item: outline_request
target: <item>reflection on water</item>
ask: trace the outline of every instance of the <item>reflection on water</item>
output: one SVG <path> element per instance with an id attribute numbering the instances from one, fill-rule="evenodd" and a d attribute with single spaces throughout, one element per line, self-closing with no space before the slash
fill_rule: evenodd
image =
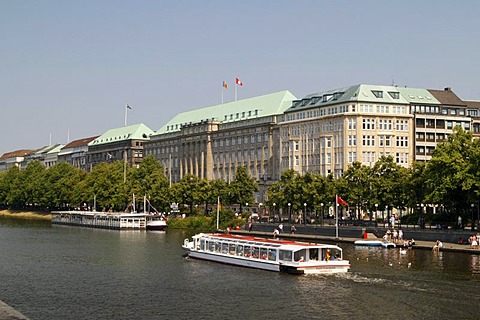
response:
<path id="1" fill-rule="evenodd" d="M 0 298 L 33 319 L 216 319 L 223 318 L 248 319 L 325 319 L 334 317 L 338 319 L 432 319 L 478 319 L 479 296 L 470 294 L 477 291 L 480 283 L 479 255 L 461 254 L 413 249 L 402 254 L 399 249 L 386 249 L 340 244 L 353 267 L 348 274 L 296 276 L 225 265 L 183 257 L 181 246 L 187 236 L 184 232 L 172 230 L 166 232 L 120 231 L 44 225 L 18 225 L 0 221 Z"/>

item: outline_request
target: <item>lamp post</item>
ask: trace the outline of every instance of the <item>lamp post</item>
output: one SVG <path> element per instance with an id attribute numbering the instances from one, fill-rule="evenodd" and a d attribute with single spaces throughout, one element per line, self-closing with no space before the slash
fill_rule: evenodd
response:
<path id="1" fill-rule="evenodd" d="M 291 204 L 289 201 L 288 206 L 289 210 L 288 208 L 289 214 L 289 220 L 290 224 L 292 220 L 291 217 Z"/>
<path id="2" fill-rule="evenodd" d="M 379 204 L 375 203 L 375 221 L 376 221 L 378 214 L 378 205 Z"/>
<path id="3" fill-rule="evenodd" d="M 420 220 L 420 229 L 424 229 L 424 222 L 423 211 L 424 205 L 422 202 L 421 204 L 420 207 L 421 205 Z"/>
<path id="4" fill-rule="evenodd" d="M 324 203 L 322 203 L 324 202 L 320 203 L 321 209 L 321 224 L 323 227 L 324 212 Z"/>
<path id="5" fill-rule="evenodd" d="M 306 218 L 307 220 L 307 215 L 306 211 L 307 203 L 304 203 L 304 224 L 308 223 L 307 222 Z"/>
<path id="6" fill-rule="evenodd" d="M 275 219 L 276 213 L 276 204 L 274 201 L 273 206 L 273 215 Z"/>
<path id="7" fill-rule="evenodd" d="M 471 206 L 471 210 L 472 208 L 471 213 L 472 218 L 471 225 L 471 230 L 474 231 L 475 229 L 474 211 L 474 206 L 475 206 L 472 202 Z"/>

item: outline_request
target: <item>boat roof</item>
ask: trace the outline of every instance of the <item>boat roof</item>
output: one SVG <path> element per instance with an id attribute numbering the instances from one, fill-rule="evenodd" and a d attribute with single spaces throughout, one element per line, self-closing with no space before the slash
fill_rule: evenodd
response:
<path id="1" fill-rule="evenodd" d="M 193 237 L 202 238 L 209 238 L 213 240 L 229 240 L 239 242 L 243 242 L 246 244 L 250 244 L 275 247 L 282 247 L 282 249 L 293 250 L 297 250 L 300 248 L 310 247 L 325 248 L 329 248 L 342 249 L 336 245 L 326 244 L 312 243 L 289 240 L 285 240 L 264 238 L 251 236 L 240 235 L 226 234 L 205 234 L 201 233 Z"/>
<path id="2" fill-rule="evenodd" d="M 62 214 L 74 215 L 91 216 L 110 216 L 131 217 L 144 217 L 148 215 L 149 214 L 141 213 L 129 213 L 113 212 L 109 212 L 87 211 L 52 211 L 51 213 L 55 215 Z"/>

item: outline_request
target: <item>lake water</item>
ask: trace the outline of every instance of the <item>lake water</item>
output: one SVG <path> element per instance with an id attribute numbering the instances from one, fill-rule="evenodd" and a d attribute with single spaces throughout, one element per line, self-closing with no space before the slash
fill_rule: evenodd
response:
<path id="1" fill-rule="evenodd" d="M 348 274 L 328 276 L 324 275 L 295 276 L 272 272 L 249 269 L 184 258 L 181 246 L 185 237 L 192 235 L 182 231 L 170 230 L 166 232 L 119 231 L 60 226 L 52 226 L 47 222 L 15 221 L 0 217 L 0 299 L 32 319 L 274 319 L 480 319 L 480 259 L 478 255 L 445 252 L 435 253 L 428 250 L 410 250 L 404 255 L 397 249 L 357 247 L 342 243 L 345 258 L 350 260 L 352 267 Z"/>

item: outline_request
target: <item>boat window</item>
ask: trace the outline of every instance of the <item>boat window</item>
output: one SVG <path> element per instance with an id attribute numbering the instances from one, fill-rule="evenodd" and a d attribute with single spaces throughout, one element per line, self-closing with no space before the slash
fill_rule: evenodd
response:
<path id="1" fill-rule="evenodd" d="M 213 252 L 215 251 L 215 243 L 211 241 L 209 241 L 208 244 L 208 251 Z"/>
<path id="2" fill-rule="evenodd" d="M 280 250 L 279 253 L 279 260 L 286 261 L 292 261 L 292 252 L 290 251 L 284 250 Z"/>
<path id="3" fill-rule="evenodd" d="M 235 245 L 234 243 L 230 243 L 229 246 L 229 254 L 234 255 L 236 254 Z"/>
<path id="4" fill-rule="evenodd" d="M 250 246 L 245 246 L 244 251 L 245 257 L 246 257 L 250 258 L 252 254 L 252 247 Z"/>
<path id="5" fill-rule="evenodd" d="M 311 248 L 313 249 L 309 249 L 309 259 L 312 260 L 318 260 L 318 248 Z"/>
<path id="6" fill-rule="evenodd" d="M 274 249 L 268 249 L 268 260 L 275 261 L 276 259 L 276 250 Z"/>
<path id="7" fill-rule="evenodd" d="M 228 243 L 222 243 L 222 253 L 226 254 L 228 253 L 229 245 Z"/>
<path id="8" fill-rule="evenodd" d="M 260 258 L 266 260 L 267 258 L 267 248 L 260 248 Z"/>
<path id="9" fill-rule="evenodd" d="M 238 245 L 236 249 L 237 251 L 237 255 L 239 256 L 243 256 L 243 249 L 244 249 L 243 245 Z"/>
<path id="10" fill-rule="evenodd" d="M 219 242 L 215 242 L 215 252 L 220 253 L 221 251 L 221 243 Z"/>
<path id="11" fill-rule="evenodd" d="M 205 241 L 206 243 L 205 239 L 201 239 L 200 242 L 200 248 L 201 250 L 205 250 Z"/>
<path id="12" fill-rule="evenodd" d="M 303 250 L 296 251 L 294 254 L 294 259 L 295 261 L 299 261 L 303 256 L 304 260 L 306 256 L 306 249 L 301 249 Z"/>
<path id="13" fill-rule="evenodd" d="M 259 255 L 259 247 L 253 247 L 253 251 L 252 256 L 253 258 L 257 258 L 257 260 L 260 256 Z"/>

